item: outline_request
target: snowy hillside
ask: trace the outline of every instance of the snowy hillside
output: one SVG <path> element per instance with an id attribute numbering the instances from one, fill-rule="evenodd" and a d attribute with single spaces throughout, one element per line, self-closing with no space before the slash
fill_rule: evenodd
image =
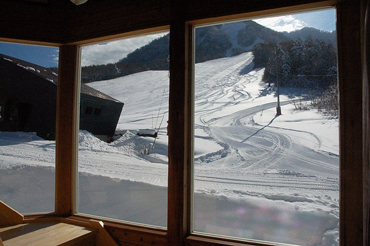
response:
<path id="1" fill-rule="evenodd" d="M 196 64 L 195 83 L 195 125 L 194 226 L 196 231 L 223 234 L 254 239 L 306 245 L 338 245 L 339 193 L 339 159 L 338 120 L 326 118 L 315 110 L 299 111 L 294 110 L 294 101 L 300 93 L 285 88 L 281 89 L 282 116 L 275 117 L 276 97 L 276 89 L 261 81 L 263 69 L 253 70 L 252 53 L 245 53 L 238 56 L 219 59 Z M 147 71 L 115 79 L 91 83 L 88 85 L 125 103 L 117 129 L 124 135 L 110 144 L 102 142 L 87 132 L 80 132 L 79 170 L 84 173 L 131 181 L 163 187 L 167 187 L 167 130 L 169 87 L 168 71 Z M 0 133 L 0 153 L 4 158 L 0 165 L 3 169 L 25 164 L 32 166 L 53 166 L 54 143 L 42 140 L 31 135 Z M 160 127 L 157 140 L 135 135 L 139 129 L 151 129 Z M 105 208 L 96 212 L 108 217 L 112 212 Z M 141 217 L 149 217 L 153 215 L 142 215 L 137 222 L 150 223 Z M 165 227 L 166 217 L 157 224 Z M 124 214 L 118 219 L 132 219 Z M 237 217 L 237 222 L 231 220 L 232 216 Z M 165 200 L 158 207 L 167 205 Z M 150 155 L 146 154 L 150 148 Z M 240 211 L 239 215 L 233 212 Z"/>
<path id="2" fill-rule="evenodd" d="M 195 87 L 195 191 L 201 194 L 222 197 L 255 204 L 260 202 L 274 208 L 278 204 L 289 210 L 291 206 L 302 213 L 309 212 L 330 222 L 331 231 L 328 236 L 332 242 L 339 236 L 337 227 L 339 208 L 338 124 L 337 120 L 328 119 L 315 110 L 305 111 L 296 111 L 292 102 L 295 92 L 282 89 L 281 103 L 283 115 L 275 118 L 276 97 L 275 88 L 268 88 L 261 80 L 263 69 L 252 70 L 252 53 L 246 53 L 236 57 L 219 59 L 203 63 L 196 64 Z M 89 84 L 93 87 L 117 98 L 126 103 L 119 124 L 119 129 L 128 129 L 151 128 L 158 112 L 167 116 L 168 100 L 168 75 L 166 71 L 150 71 L 113 80 Z M 166 146 L 166 126 L 162 125 L 158 142 Z M 155 149 L 150 156 L 164 156 L 163 148 Z M 163 169 L 161 174 L 155 171 L 156 180 L 149 183 L 158 185 Z M 214 233 L 224 233 L 224 228 L 211 230 Z M 195 228 L 201 231 L 210 231 L 196 224 Z M 143 176 L 139 180 L 146 182 L 151 178 Z M 294 239 L 291 243 L 297 243 Z"/>

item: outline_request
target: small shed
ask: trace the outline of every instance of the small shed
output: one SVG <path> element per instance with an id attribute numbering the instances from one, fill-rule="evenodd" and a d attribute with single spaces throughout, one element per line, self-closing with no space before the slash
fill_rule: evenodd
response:
<path id="1" fill-rule="evenodd" d="M 35 132 L 41 137 L 48 139 L 55 139 L 56 117 L 56 101 L 58 78 L 57 74 L 50 69 L 39 66 L 28 62 L 4 55 L 0 54 L 0 131 L 14 131 Z M 81 85 L 80 109 L 80 129 L 88 131 L 97 136 L 103 140 L 107 140 L 114 135 L 117 124 L 124 104 L 121 102 L 107 95 L 84 84 Z"/>

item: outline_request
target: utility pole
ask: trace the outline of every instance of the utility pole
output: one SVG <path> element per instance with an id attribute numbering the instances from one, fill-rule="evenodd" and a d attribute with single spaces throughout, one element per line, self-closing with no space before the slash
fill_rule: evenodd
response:
<path id="1" fill-rule="evenodd" d="M 280 88 L 279 75 L 277 72 L 277 103 L 276 112 L 276 116 L 280 116 L 281 114 L 280 99 L 280 90 L 279 92 Z"/>

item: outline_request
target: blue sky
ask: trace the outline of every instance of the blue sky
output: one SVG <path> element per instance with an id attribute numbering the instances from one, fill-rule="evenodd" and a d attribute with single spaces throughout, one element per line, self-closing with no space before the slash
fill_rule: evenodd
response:
<path id="1" fill-rule="evenodd" d="M 279 16 L 261 19 L 257 19 L 256 22 L 269 28 L 273 29 L 277 31 L 288 31 L 288 32 L 305 27 L 312 27 L 321 30 L 330 32 L 336 29 L 336 18 L 334 9 L 324 9 L 326 10 L 314 11 L 291 15 Z"/>
<path id="2" fill-rule="evenodd" d="M 327 31 L 332 31 L 336 29 L 336 14 L 334 9 L 329 9 L 331 10 L 325 10 L 306 13 L 302 14 L 294 15 L 294 17 L 303 21 L 309 26 L 320 30 Z"/>
<path id="3" fill-rule="evenodd" d="M 154 39 L 164 35 L 163 33 L 161 34 L 157 34 L 111 42 L 103 44 L 85 47 L 83 48 L 82 65 L 87 65 L 113 63 L 117 61 L 136 49 L 148 43 Z M 334 8 L 329 10 L 324 10 L 299 14 L 276 17 L 265 18 L 256 20 L 259 23 L 277 31 L 291 31 L 302 28 L 305 26 L 313 27 L 325 31 L 331 31 L 335 30 L 336 20 L 335 12 Z M 0 42 L 0 53 L 7 55 L 46 67 L 58 67 L 58 48 L 52 47 L 37 46 L 13 44 Z"/>
<path id="4" fill-rule="evenodd" d="M 7 43 L 0 42 L 0 53 L 33 63 L 41 66 L 48 67 L 58 67 L 58 48 L 52 47 L 39 46 Z"/>

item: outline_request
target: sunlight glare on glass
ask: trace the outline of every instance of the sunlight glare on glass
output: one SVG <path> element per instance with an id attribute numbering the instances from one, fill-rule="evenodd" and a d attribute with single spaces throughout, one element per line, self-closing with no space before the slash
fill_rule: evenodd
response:
<path id="1" fill-rule="evenodd" d="M 335 18 L 335 9 L 323 12 L 281 16 L 271 18 L 228 23 L 196 28 L 195 41 L 195 99 L 194 148 L 194 176 L 193 225 L 196 232 L 216 234 L 248 239 L 303 245 L 339 245 L 339 150 L 337 65 Z M 312 15 L 318 24 L 312 28 L 308 25 Z M 330 19 L 333 26 L 324 25 Z"/>

